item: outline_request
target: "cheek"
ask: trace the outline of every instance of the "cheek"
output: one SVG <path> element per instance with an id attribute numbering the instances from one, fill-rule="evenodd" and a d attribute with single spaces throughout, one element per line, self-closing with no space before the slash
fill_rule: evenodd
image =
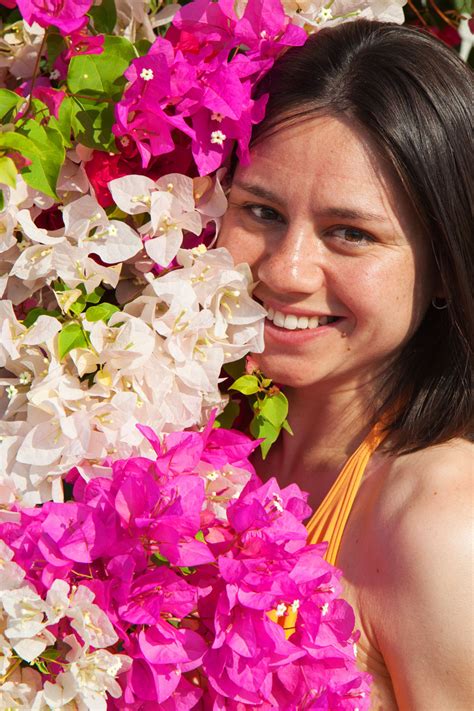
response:
<path id="1" fill-rule="evenodd" d="M 246 262 L 253 268 L 258 262 L 263 252 L 263 246 L 255 236 L 248 233 L 239 226 L 233 218 L 229 211 L 224 217 L 217 241 L 217 247 L 225 247 L 231 254 L 236 264 Z"/>

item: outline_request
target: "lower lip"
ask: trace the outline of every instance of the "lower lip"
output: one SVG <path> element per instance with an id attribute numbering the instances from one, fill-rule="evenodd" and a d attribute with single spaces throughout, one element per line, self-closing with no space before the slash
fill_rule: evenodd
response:
<path id="1" fill-rule="evenodd" d="M 304 344 L 315 339 L 329 334 L 331 331 L 338 330 L 344 319 L 341 318 L 330 324 L 311 329 L 299 329 L 291 330 L 282 328 L 277 326 L 267 318 L 265 321 L 265 338 L 270 337 L 272 341 L 284 344 L 289 344 L 293 345 Z"/>

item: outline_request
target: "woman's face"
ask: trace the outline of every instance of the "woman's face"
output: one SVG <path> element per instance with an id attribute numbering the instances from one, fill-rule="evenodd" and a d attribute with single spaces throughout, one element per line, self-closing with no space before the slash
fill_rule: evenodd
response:
<path id="1" fill-rule="evenodd" d="M 393 171 L 377 154 L 376 148 L 364 132 L 342 119 L 320 116 L 281 129 L 254 146 L 250 166 L 238 166 L 229 197 L 229 204 L 218 243 L 228 248 L 237 262 L 248 262 L 258 283 L 254 295 L 270 311 L 265 323 L 265 352 L 257 357 L 262 370 L 277 382 L 295 387 L 321 383 L 337 383 L 356 386 L 370 379 L 386 366 L 417 328 L 433 295 L 435 273 L 429 246 L 422 236 L 414 213 Z"/>

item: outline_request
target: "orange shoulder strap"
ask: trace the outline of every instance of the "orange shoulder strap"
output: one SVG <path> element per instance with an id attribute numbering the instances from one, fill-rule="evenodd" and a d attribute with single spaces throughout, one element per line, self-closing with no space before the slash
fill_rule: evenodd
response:
<path id="1" fill-rule="evenodd" d="M 343 533 L 367 465 L 371 456 L 385 437 L 385 433 L 380 425 L 376 425 L 352 455 L 347 461 L 327 495 L 306 526 L 308 531 L 308 543 L 318 543 L 326 540 L 329 544 L 325 556 L 326 560 L 335 566 L 341 544 Z"/>

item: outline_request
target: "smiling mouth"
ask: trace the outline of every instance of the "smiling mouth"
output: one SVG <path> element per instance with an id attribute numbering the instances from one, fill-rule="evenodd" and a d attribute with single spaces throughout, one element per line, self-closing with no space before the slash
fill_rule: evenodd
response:
<path id="1" fill-rule="evenodd" d="M 340 320 L 340 317 L 328 316 L 298 316 L 294 314 L 285 314 L 270 307 L 268 309 L 267 318 L 277 327 L 287 330 L 303 330 L 316 329 L 320 327 L 325 326 Z"/>

